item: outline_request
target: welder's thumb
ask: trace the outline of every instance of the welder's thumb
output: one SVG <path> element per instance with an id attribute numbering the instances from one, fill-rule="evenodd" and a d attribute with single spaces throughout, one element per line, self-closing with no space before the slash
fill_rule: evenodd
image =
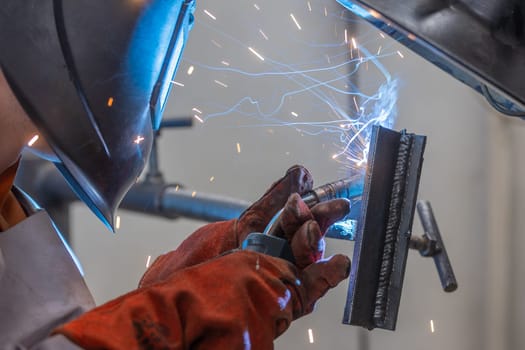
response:
<path id="1" fill-rule="evenodd" d="M 296 165 L 289 168 L 284 176 L 275 182 L 263 195 L 263 196 L 242 213 L 236 226 L 236 234 L 239 244 L 245 239 L 247 235 L 253 232 L 263 232 L 270 221 L 279 210 L 284 207 L 291 194 L 296 193 L 301 195 L 311 190 L 313 186 L 313 180 L 311 175 L 307 169 L 300 165 Z"/>
<path id="2" fill-rule="evenodd" d="M 338 285 L 342 280 L 346 279 L 349 275 L 351 263 L 349 257 L 339 254 L 337 254 L 329 258 L 321 260 L 308 266 L 300 272 L 302 285 L 304 287 L 305 295 L 303 302 L 303 314 L 307 314 L 313 311 L 316 301 L 320 298 L 325 295 L 328 290 Z"/>

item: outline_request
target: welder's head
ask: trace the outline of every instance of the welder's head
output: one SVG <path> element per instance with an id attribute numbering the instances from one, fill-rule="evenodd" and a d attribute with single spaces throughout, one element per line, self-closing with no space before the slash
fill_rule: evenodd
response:
<path id="1" fill-rule="evenodd" d="M 73 1 L 51 0 L 4 0 L 0 9 L 0 66 L 9 84 L 21 104 L 60 160 L 57 165 L 75 191 L 108 226 L 113 227 L 114 212 L 124 196 L 144 168 L 150 152 L 154 130 L 158 128 L 172 80 L 193 22 L 194 0 L 77 0 Z"/>

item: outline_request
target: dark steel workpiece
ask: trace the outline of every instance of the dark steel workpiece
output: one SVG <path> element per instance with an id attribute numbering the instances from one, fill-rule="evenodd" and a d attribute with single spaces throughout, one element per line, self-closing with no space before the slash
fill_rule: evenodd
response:
<path id="1" fill-rule="evenodd" d="M 358 226 L 350 276 L 349 286 L 343 321 L 348 324 L 361 326 L 370 329 L 376 328 L 395 329 L 403 282 L 418 188 L 426 137 L 412 134 L 404 134 L 380 127 L 373 128 L 362 199 L 362 211 Z M 384 311 L 378 315 L 376 305 L 380 274 L 384 272 L 383 262 L 387 259 L 384 254 L 385 236 L 389 219 L 394 214 L 398 219 L 394 247 L 387 284 L 383 293 L 386 300 L 380 302 L 384 307 Z M 394 184 L 402 135 L 410 136 L 410 145 L 406 168 L 405 180 L 402 189 L 394 188 Z M 392 212 L 390 206 L 392 197 L 402 196 L 401 207 Z"/>

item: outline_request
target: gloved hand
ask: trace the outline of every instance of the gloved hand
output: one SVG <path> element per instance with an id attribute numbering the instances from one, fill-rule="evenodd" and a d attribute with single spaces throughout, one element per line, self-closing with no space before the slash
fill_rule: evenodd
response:
<path id="1" fill-rule="evenodd" d="M 286 203 L 289 197 L 293 193 L 303 194 L 311 190 L 313 185 L 313 180 L 308 170 L 301 166 L 296 165 L 288 169 L 285 175 L 271 186 L 260 199 L 243 212 L 238 219 L 214 223 L 203 226 L 187 238 L 176 250 L 163 255 L 156 259 L 140 281 L 139 286 L 143 287 L 167 278 L 174 272 L 180 269 L 206 261 L 227 251 L 238 248 L 247 235 L 253 232 L 263 232 L 266 226 L 271 219 Z"/>
<path id="2" fill-rule="evenodd" d="M 280 234 L 290 242 L 297 262 L 295 266 L 284 260 L 253 252 L 237 251 L 203 262 L 199 258 L 220 253 L 226 248 L 235 247 L 250 231 L 261 231 L 280 204 L 282 193 L 274 191 L 283 180 L 274 185 L 261 200 L 249 209 L 239 220 L 228 223 L 207 225 L 186 240 L 186 248 L 178 253 L 171 253 L 156 261 L 154 273 L 148 273 L 146 286 L 99 307 L 57 330 L 82 347 L 88 349 L 132 349 L 136 348 L 153 349 L 246 349 L 250 343 L 252 349 L 273 349 L 273 339 L 286 330 L 292 320 L 312 311 L 315 301 L 348 276 L 350 261 L 346 256 L 338 255 L 326 260 L 320 260 L 324 247 L 321 235 L 331 223 L 348 213 L 348 204 L 343 199 L 319 204 L 310 211 L 297 194 L 289 197 L 282 217 Z M 232 241 L 215 249 L 205 242 L 207 237 L 228 239 Z M 284 179 L 294 172 L 305 174 L 302 167 L 288 172 Z M 188 248 L 188 241 L 195 244 L 197 255 Z M 250 229 L 239 229 L 245 226 Z"/>

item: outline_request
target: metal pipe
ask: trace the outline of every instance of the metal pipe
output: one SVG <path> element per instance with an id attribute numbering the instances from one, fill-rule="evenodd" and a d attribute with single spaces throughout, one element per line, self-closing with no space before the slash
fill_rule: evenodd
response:
<path id="1" fill-rule="evenodd" d="M 139 182 L 132 187 L 121 203 L 120 208 L 166 218 L 184 217 L 211 222 L 237 218 L 252 203 L 245 201 L 225 196 L 184 189 L 180 185 L 145 182 Z M 47 207 L 53 204 L 68 204 L 78 199 L 53 164 L 43 160 L 26 160 L 23 165 L 17 183 L 32 196 L 43 206 Z"/>
<path id="2" fill-rule="evenodd" d="M 187 190 L 176 184 L 163 185 L 143 183 L 137 183 L 128 193 L 121 204 L 121 208 L 148 214 L 168 218 L 184 217 L 211 222 L 226 220 L 239 217 L 242 212 L 252 203 L 245 201 L 236 199 L 220 195 Z"/>

